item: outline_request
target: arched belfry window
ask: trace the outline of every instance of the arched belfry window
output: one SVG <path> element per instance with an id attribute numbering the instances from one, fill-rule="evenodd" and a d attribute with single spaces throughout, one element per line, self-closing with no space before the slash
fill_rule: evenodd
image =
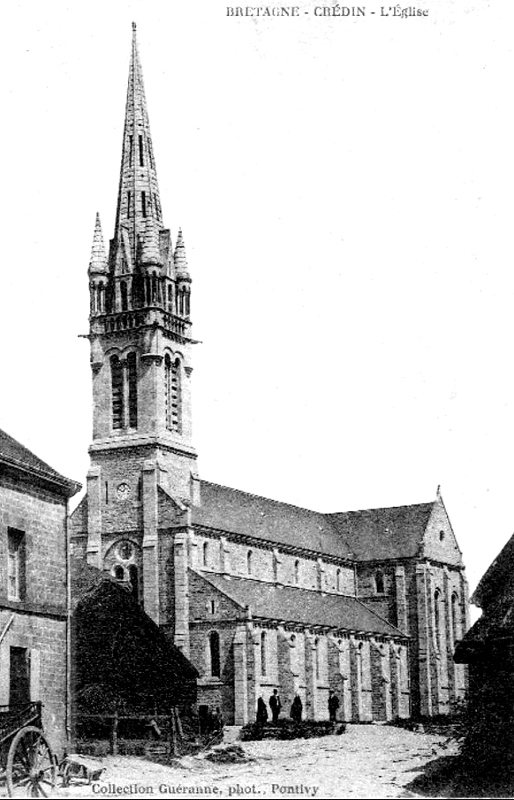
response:
<path id="1" fill-rule="evenodd" d="M 123 567 L 120 565 L 116 565 L 113 570 L 114 577 L 119 581 L 124 581 L 125 577 L 125 573 Z"/>
<path id="2" fill-rule="evenodd" d="M 375 573 L 375 583 L 376 593 L 383 594 L 385 591 L 384 575 L 381 569 L 377 569 Z"/>
<path id="3" fill-rule="evenodd" d="M 129 426 L 132 428 L 137 428 L 138 422 L 138 393 L 137 370 L 137 358 L 136 353 L 132 352 L 127 356 L 128 386 L 128 398 L 129 420 Z"/>
<path id="4" fill-rule="evenodd" d="M 294 563 L 294 583 L 297 584 L 299 583 L 300 563 L 298 559 L 296 559 Z"/>
<path id="5" fill-rule="evenodd" d="M 252 563 L 253 555 L 251 550 L 249 550 L 247 554 L 247 571 L 248 575 L 252 575 Z"/>
<path id="6" fill-rule="evenodd" d="M 164 367 L 165 375 L 165 405 L 166 425 L 167 429 L 181 434 L 182 425 L 181 414 L 181 392 L 182 388 L 181 383 L 181 366 L 179 358 L 172 360 L 169 354 L 166 354 Z"/>
<path id="7" fill-rule="evenodd" d="M 219 634 L 214 631 L 209 634 L 209 651 L 210 671 L 211 677 L 220 677 L 220 643 Z"/>
<path id="8" fill-rule="evenodd" d="M 267 672 L 267 636 L 265 630 L 261 634 L 261 643 L 260 641 L 261 646 L 260 650 L 261 662 L 261 675 L 266 676 Z"/>
<path id="9" fill-rule="evenodd" d="M 112 425 L 113 429 L 119 429 L 123 428 L 124 410 L 124 396 L 123 373 L 123 367 L 119 357 L 115 355 L 111 357 L 110 361 L 111 365 L 111 378 L 112 400 Z"/>
<path id="10" fill-rule="evenodd" d="M 202 558 L 204 568 L 209 566 L 209 544 L 207 541 L 203 543 L 202 554 Z"/>

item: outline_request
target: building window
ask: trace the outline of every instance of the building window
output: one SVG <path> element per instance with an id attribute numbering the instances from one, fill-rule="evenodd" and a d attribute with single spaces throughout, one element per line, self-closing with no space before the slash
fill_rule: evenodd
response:
<path id="1" fill-rule="evenodd" d="M 216 612 L 216 601 L 214 600 L 210 600 L 210 611 L 211 615 L 214 615 Z"/>
<path id="2" fill-rule="evenodd" d="M 219 635 L 216 631 L 209 634 L 209 651 L 210 671 L 211 677 L 220 677 L 220 644 Z"/>
<path id="3" fill-rule="evenodd" d="M 131 191 L 127 192 L 127 218 L 130 218 L 131 214 Z"/>
<path id="4" fill-rule="evenodd" d="M 139 153 L 139 164 L 140 166 L 144 166 L 144 162 L 143 143 L 143 139 L 142 135 L 138 135 Z"/>
<path id="5" fill-rule="evenodd" d="M 266 632 L 263 631 L 261 634 L 260 648 L 261 666 L 261 675 L 266 676 L 267 672 L 267 637 Z"/>
<path id="6" fill-rule="evenodd" d="M 138 388 L 137 379 L 137 358 L 136 353 L 132 352 L 127 356 L 128 380 L 128 399 L 129 421 L 129 426 L 132 428 L 137 428 L 138 422 L 138 401 L 137 392 Z"/>
<path id="7" fill-rule="evenodd" d="M 342 592 L 343 585 L 342 576 L 342 571 L 339 567 L 337 570 L 336 579 L 336 588 L 337 592 Z"/>
<path id="8" fill-rule="evenodd" d="M 294 583 L 297 584 L 299 583 L 300 561 L 297 558 L 294 563 Z"/>
<path id="9" fill-rule="evenodd" d="M 202 560 L 204 568 L 209 566 L 209 545 L 208 541 L 203 543 L 202 552 Z"/>
<path id="10" fill-rule="evenodd" d="M 111 375 L 112 397 L 112 425 L 113 429 L 119 429 L 123 428 L 124 407 L 123 374 L 123 366 L 118 356 L 111 356 Z"/>
<path id="11" fill-rule="evenodd" d="M 440 542 L 443 542 L 445 538 L 445 533 L 442 529 L 439 533 L 439 538 Z"/>
<path id="12" fill-rule="evenodd" d="M 251 550 L 249 550 L 247 554 L 247 574 L 250 575 L 252 574 L 252 561 L 253 555 Z"/>
<path id="13" fill-rule="evenodd" d="M 17 601 L 25 599 L 25 536 L 24 532 L 8 528 L 8 599 Z"/>
<path id="14" fill-rule="evenodd" d="M 460 614 L 459 599 L 457 594 L 453 592 L 451 599 L 452 628 L 454 645 L 460 638 Z"/>
<path id="15" fill-rule="evenodd" d="M 321 658 L 320 641 L 318 637 L 316 637 L 315 642 L 315 667 L 316 679 L 320 681 L 321 675 Z"/>
<path id="16" fill-rule="evenodd" d="M 30 653 L 26 648 L 16 647 L 10 647 L 10 662 L 9 669 L 10 673 L 9 694 L 9 706 L 26 706 L 30 701 Z"/>
<path id="17" fill-rule="evenodd" d="M 434 596 L 434 633 L 436 646 L 440 649 L 442 648 L 442 630 L 441 607 L 441 593 L 439 589 L 436 589 Z"/>
<path id="18" fill-rule="evenodd" d="M 181 433 L 181 367 L 179 358 L 172 361 L 168 353 L 166 354 L 165 361 L 165 405 L 166 425 L 167 429 Z"/>
<path id="19" fill-rule="evenodd" d="M 141 212 L 143 217 L 146 217 L 146 211 L 147 207 L 146 200 L 146 195 L 145 191 L 141 191 Z"/>
<path id="20" fill-rule="evenodd" d="M 382 594 L 385 592 L 384 575 L 380 569 L 375 571 L 375 586 L 377 594 Z"/>

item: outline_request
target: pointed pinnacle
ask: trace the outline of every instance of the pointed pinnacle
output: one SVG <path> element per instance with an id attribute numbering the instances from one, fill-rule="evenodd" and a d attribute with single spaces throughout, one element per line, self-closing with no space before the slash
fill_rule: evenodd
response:
<path id="1" fill-rule="evenodd" d="M 96 213 L 95 226 L 89 266 L 89 273 L 103 273 L 107 272 L 107 259 L 104 241 L 102 231 L 99 212 Z"/>
<path id="2" fill-rule="evenodd" d="M 174 253 L 174 257 L 177 279 L 183 279 L 190 280 L 190 278 L 186 254 L 182 231 L 183 230 L 179 229 Z"/>

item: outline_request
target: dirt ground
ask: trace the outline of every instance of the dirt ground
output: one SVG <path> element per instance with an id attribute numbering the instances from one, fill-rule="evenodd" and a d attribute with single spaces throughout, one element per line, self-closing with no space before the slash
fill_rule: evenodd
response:
<path id="1" fill-rule="evenodd" d="M 247 742 L 241 744 L 250 760 L 245 763 L 229 764 L 214 764 L 202 757 L 185 757 L 174 766 L 163 766 L 132 757 L 109 757 L 98 761 L 105 769 L 100 781 L 91 786 L 77 785 L 58 790 L 57 796 L 74 798 L 149 797 L 274 798 L 405 798 L 422 796 L 407 787 L 421 773 L 428 763 L 448 758 L 457 753 L 455 745 L 445 745 L 445 736 L 411 731 L 380 725 L 349 725 L 345 734 L 309 740 Z"/>

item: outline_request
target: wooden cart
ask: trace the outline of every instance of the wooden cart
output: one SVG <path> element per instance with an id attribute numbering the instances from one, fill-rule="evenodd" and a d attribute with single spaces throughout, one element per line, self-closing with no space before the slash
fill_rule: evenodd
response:
<path id="1" fill-rule="evenodd" d="M 56 783 L 57 771 L 55 759 L 47 739 L 42 731 L 41 702 L 35 702 L 22 706 L 0 706 L 0 776 L 5 781 L 9 797 L 51 797 Z"/>

